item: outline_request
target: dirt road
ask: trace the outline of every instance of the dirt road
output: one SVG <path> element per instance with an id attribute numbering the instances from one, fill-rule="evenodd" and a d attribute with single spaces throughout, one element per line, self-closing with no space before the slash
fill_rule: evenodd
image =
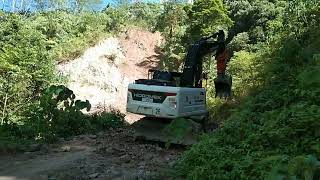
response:
<path id="1" fill-rule="evenodd" d="M 18 155 L 0 157 L 0 180 L 37 179 L 43 180 L 78 179 L 122 179 L 126 180 L 143 179 L 169 179 L 170 168 L 173 166 L 182 150 L 176 149 L 167 150 L 161 147 L 157 144 L 143 143 L 135 141 L 130 135 L 133 132 L 128 128 L 123 128 L 119 129 L 113 129 L 94 135 L 82 135 L 74 137 L 69 140 L 61 140 L 58 144 L 37 146 L 33 152 L 28 152 Z"/>

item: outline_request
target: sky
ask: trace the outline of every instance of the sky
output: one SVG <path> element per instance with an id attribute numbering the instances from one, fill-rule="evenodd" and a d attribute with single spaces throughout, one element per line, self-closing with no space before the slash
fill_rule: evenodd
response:
<path id="1" fill-rule="evenodd" d="M 12 8 L 12 4 L 14 1 L 12 0 L 0 0 L 0 9 L 7 11 L 10 11 Z M 114 0 L 100 0 L 102 1 L 101 5 L 98 5 L 100 6 L 95 8 L 95 9 L 100 10 L 104 9 L 109 3 L 113 3 L 116 1 Z M 24 0 L 24 2 L 28 2 L 28 4 L 32 4 L 25 9 L 28 9 L 32 10 L 34 9 L 33 0 Z M 15 0 L 16 4 L 16 10 L 20 8 L 18 7 L 21 7 L 21 0 Z M 141 0 L 139 1 L 146 2 L 158 2 L 161 0 Z M 4 3 L 2 2 L 4 1 Z"/>

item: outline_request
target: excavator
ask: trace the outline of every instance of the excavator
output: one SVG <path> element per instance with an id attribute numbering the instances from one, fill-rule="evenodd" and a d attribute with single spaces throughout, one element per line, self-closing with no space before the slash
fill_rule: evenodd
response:
<path id="1" fill-rule="evenodd" d="M 132 125 L 136 133 L 136 137 L 142 138 L 146 140 L 166 142 L 168 139 L 162 130 L 166 127 L 171 120 L 179 118 L 189 119 L 201 125 L 202 129 L 205 129 L 206 123 L 209 115 L 206 106 L 206 90 L 203 86 L 203 80 L 207 80 L 207 75 L 203 71 L 203 62 L 206 56 L 214 54 L 217 65 L 217 75 L 214 81 L 216 97 L 223 98 L 229 98 L 232 93 L 231 89 L 232 85 L 232 77 L 226 73 L 227 64 L 233 55 L 226 47 L 227 46 L 224 31 L 220 30 L 210 36 L 202 38 L 191 45 L 188 50 L 186 55 L 182 72 L 172 72 L 150 69 L 148 72 L 148 78 L 136 80 L 128 86 L 127 101 L 126 111 L 128 112 L 146 116 Z M 196 142 L 191 136 L 174 143 L 180 144 L 190 145 Z"/>

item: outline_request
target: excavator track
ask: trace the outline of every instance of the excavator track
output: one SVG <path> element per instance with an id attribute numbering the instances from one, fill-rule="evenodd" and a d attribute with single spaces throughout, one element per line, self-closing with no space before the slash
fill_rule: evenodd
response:
<path id="1" fill-rule="evenodd" d="M 152 117 L 144 117 L 131 125 L 131 127 L 134 131 L 134 134 L 131 135 L 134 136 L 136 140 L 150 142 L 165 143 L 169 143 L 173 145 L 191 146 L 192 145 L 197 143 L 199 139 L 199 135 L 204 132 L 198 129 L 201 129 L 201 125 L 198 123 L 194 122 L 193 126 L 194 126 L 193 130 L 189 133 L 183 136 L 182 138 L 176 139 L 166 132 L 166 129 L 170 124 L 172 120 L 167 119 L 163 119 Z"/>

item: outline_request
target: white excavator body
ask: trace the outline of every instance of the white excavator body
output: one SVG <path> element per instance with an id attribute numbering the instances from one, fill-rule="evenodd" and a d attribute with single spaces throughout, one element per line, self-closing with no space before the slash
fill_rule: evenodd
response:
<path id="1" fill-rule="evenodd" d="M 191 88 L 181 87 L 159 86 L 155 85 L 135 84 L 129 84 L 128 88 L 127 103 L 127 112 L 143 115 L 150 117 L 154 117 L 172 119 L 183 117 L 200 116 L 206 115 L 207 112 L 206 107 L 206 92 L 204 88 Z"/>

